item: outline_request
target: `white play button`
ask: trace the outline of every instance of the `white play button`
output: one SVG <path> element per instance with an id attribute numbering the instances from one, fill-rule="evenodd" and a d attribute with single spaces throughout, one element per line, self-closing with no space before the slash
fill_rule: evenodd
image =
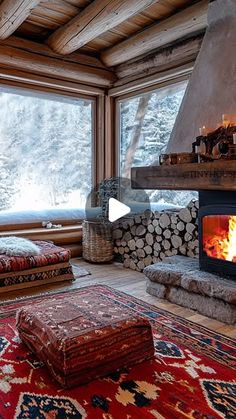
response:
<path id="1" fill-rule="evenodd" d="M 129 207 L 121 202 L 113 198 L 110 198 L 109 201 L 109 205 L 108 218 L 110 222 L 113 222 L 126 215 L 131 211 L 130 207 Z"/>

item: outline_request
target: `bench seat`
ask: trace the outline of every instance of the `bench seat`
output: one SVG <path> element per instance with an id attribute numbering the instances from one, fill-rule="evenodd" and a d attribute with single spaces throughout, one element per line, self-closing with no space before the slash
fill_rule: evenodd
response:
<path id="1" fill-rule="evenodd" d="M 71 256 L 70 251 L 61 247 L 57 246 L 50 242 L 40 241 L 33 241 L 40 249 L 40 254 L 33 256 L 8 256 L 5 254 L 0 254 L 0 292 L 5 292 L 11 290 L 24 288 L 58 281 L 73 280 L 74 278 L 71 265 L 69 261 Z"/>

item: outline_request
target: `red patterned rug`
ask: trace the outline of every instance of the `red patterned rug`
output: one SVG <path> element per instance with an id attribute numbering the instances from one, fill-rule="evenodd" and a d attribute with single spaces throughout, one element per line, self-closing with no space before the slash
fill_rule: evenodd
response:
<path id="1" fill-rule="evenodd" d="M 68 390 L 61 389 L 51 378 L 47 370 L 27 349 L 19 340 L 15 326 L 15 312 L 20 307 L 49 297 L 43 296 L 25 299 L 14 303 L 4 303 L 0 308 L 0 419 L 84 419 L 140 419 L 145 418 L 164 419 L 187 418 L 191 419 L 236 418 L 236 341 L 232 340 L 163 310 L 157 308 L 111 288 L 97 285 L 95 289 L 119 305 L 127 307 L 131 310 L 149 318 L 152 324 L 156 350 L 156 359 L 139 364 L 128 370 L 122 370 L 102 379 L 94 381 L 87 385 Z M 59 301 L 65 294 L 61 292 L 52 296 Z M 74 293 L 83 292 L 83 289 L 69 291 Z"/>

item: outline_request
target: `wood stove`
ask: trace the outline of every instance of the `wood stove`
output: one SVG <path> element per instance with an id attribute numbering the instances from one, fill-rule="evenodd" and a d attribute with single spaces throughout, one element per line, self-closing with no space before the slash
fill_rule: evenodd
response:
<path id="1" fill-rule="evenodd" d="M 236 192 L 222 191 L 199 191 L 199 261 L 200 269 L 205 271 L 216 272 L 222 276 L 229 277 L 236 280 Z"/>
<path id="2" fill-rule="evenodd" d="M 199 260 L 200 269 L 203 270 L 217 273 L 221 276 L 228 277 L 236 281 L 236 240 L 235 236 L 236 212 L 236 160 L 221 159 L 212 162 L 202 163 L 192 163 L 142 167 L 136 167 L 132 168 L 131 173 L 132 187 L 140 189 L 198 190 L 199 192 Z"/>

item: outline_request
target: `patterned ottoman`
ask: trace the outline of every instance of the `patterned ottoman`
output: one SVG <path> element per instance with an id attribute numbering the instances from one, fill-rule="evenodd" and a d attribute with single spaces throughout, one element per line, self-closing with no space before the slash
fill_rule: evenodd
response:
<path id="1" fill-rule="evenodd" d="M 71 265 L 70 264 L 70 251 L 61 247 L 56 246 L 52 242 L 40 241 L 33 241 L 40 249 L 40 254 L 33 256 L 8 256 L 5 254 L 0 254 L 0 292 L 6 292 L 15 289 L 30 287 L 59 281 L 73 280 L 74 278 Z"/>
<path id="2" fill-rule="evenodd" d="M 70 387 L 83 384 L 113 372 L 117 369 L 129 366 L 154 356 L 154 349 L 151 326 L 148 320 L 142 317 L 136 316 L 125 308 L 121 308 L 106 296 L 101 294 L 92 287 L 87 287 L 75 296 L 64 297 L 59 301 L 51 298 L 41 303 L 23 307 L 17 314 L 17 326 L 20 338 L 38 357 L 42 361 L 46 364 L 54 378 L 64 387 Z"/>

